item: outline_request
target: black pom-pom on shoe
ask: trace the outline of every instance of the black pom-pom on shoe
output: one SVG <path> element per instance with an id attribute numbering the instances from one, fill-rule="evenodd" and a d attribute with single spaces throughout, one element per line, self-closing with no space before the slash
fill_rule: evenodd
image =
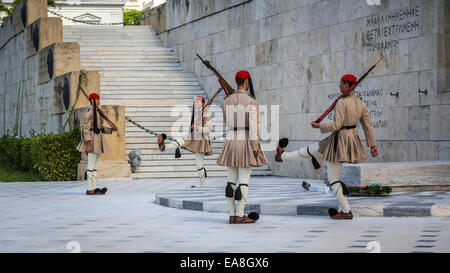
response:
<path id="1" fill-rule="evenodd" d="M 329 208 L 328 211 L 329 216 L 331 217 L 335 216 L 339 213 L 337 209 L 333 208 Z"/>
<path id="2" fill-rule="evenodd" d="M 255 220 L 253 221 L 257 221 L 259 218 L 259 214 L 256 212 L 250 212 L 248 215 L 249 218 Z"/>
<path id="3" fill-rule="evenodd" d="M 289 142 L 288 138 L 283 138 L 279 140 L 279 147 L 283 148 L 287 147 L 287 146 Z"/>

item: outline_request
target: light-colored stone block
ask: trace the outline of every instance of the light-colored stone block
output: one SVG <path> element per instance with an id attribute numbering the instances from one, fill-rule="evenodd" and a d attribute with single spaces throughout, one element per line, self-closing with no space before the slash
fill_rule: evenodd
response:
<path id="1" fill-rule="evenodd" d="M 288 204 L 261 204 L 260 209 L 260 213 L 264 215 L 297 215 L 297 207 L 294 203 L 294 205 Z"/>
<path id="2" fill-rule="evenodd" d="M 39 69 L 38 67 L 39 75 L 38 84 L 42 84 L 51 80 L 58 76 L 62 75 L 71 71 L 80 71 L 80 46 L 78 43 L 66 42 L 61 43 L 56 43 L 49 46 L 45 48 L 38 52 L 39 64 Z"/>
<path id="3" fill-rule="evenodd" d="M 436 217 L 450 217 L 450 206 L 446 205 L 433 205 L 430 210 L 431 216 Z"/>
<path id="4" fill-rule="evenodd" d="M 449 130 L 450 118 L 449 114 L 450 112 L 450 105 L 430 105 L 430 136 L 431 140 L 450 140 L 450 128 Z"/>
<path id="5" fill-rule="evenodd" d="M 416 161 L 412 162 L 401 162 L 379 163 L 345 164 L 342 167 L 340 179 L 349 186 L 367 186 L 373 184 L 378 184 L 383 186 L 400 187 L 416 187 L 439 186 L 450 186 L 450 161 Z"/>
<path id="6" fill-rule="evenodd" d="M 353 215 L 356 217 L 382 217 L 384 212 L 383 207 L 384 206 L 376 205 L 367 205 L 363 206 L 353 206 L 351 207 Z"/>

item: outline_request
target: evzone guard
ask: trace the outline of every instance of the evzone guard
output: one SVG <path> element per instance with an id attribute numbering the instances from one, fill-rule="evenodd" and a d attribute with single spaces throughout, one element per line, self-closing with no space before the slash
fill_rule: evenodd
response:
<path id="1" fill-rule="evenodd" d="M 207 176 L 207 172 L 203 164 L 204 156 L 209 156 L 214 154 L 210 142 L 209 134 L 211 133 L 212 121 L 211 115 L 208 111 L 204 111 L 205 101 L 205 97 L 197 96 L 194 100 L 190 126 L 189 136 L 185 138 L 176 138 L 175 141 L 165 143 L 167 135 L 161 133 L 158 137 L 158 147 L 161 152 L 167 149 L 176 149 L 176 157 L 180 157 L 178 148 L 183 148 L 195 154 L 196 165 L 198 174 L 200 179 L 200 187 L 205 187 L 205 179 Z"/>
<path id="2" fill-rule="evenodd" d="M 101 154 L 110 152 L 110 148 L 104 134 L 111 134 L 111 128 L 104 127 L 103 124 L 104 120 L 101 114 L 99 114 L 100 102 L 100 96 L 96 93 L 92 93 L 89 95 L 90 105 L 86 111 L 82 125 L 82 138 L 77 147 L 77 151 L 88 153 L 87 168 L 87 174 L 88 190 L 86 191 L 86 195 L 98 195 L 105 194 L 108 188 L 103 188 L 101 189 L 96 187 L 97 177 L 97 168 L 100 161 Z"/>
<path id="3" fill-rule="evenodd" d="M 341 208 L 339 212 L 333 208 L 329 208 L 329 216 L 334 219 L 352 219 L 353 215 L 346 197 L 348 191 L 345 184 L 339 179 L 341 170 L 343 163 L 360 163 L 366 161 L 368 158 L 363 145 L 358 135 L 356 127 L 357 122 L 360 121 L 366 138 L 367 146 L 370 147 L 372 157 L 378 156 L 378 151 L 375 140 L 371 119 L 366 106 L 363 100 L 355 96 L 354 89 L 357 85 L 368 73 L 368 71 L 358 82 L 354 75 L 347 74 L 342 77 L 339 86 L 342 96 L 335 102 L 333 122 L 326 124 L 319 123 L 333 108 L 333 104 L 328 111 L 317 120 L 311 123 L 312 128 L 320 129 L 320 133 L 333 133 L 319 142 L 299 149 L 291 152 L 285 152 L 284 149 L 288 143 L 288 139 L 285 138 L 280 140 L 275 159 L 278 162 L 284 162 L 292 160 L 312 159 L 314 167 L 317 169 L 321 167 L 316 159 L 321 155 L 327 167 L 327 177 L 332 189 L 338 200 Z"/>
<path id="4" fill-rule="evenodd" d="M 248 71 L 238 71 L 235 77 L 237 85 L 237 91 L 225 98 L 222 105 L 224 122 L 227 128 L 226 139 L 221 153 L 216 164 L 227 167 L 227 183 L 225 191 L 230 213 L 229 224 L 254 223 L 258 216 L 256 213 L 247 217 L 244 213 L 245 205 L 247 200 L 249 183 L 252 167 L 257 167 L 267 164 L 267 160 L 264 152 L 261 147 L 259 140 L 259 106 L 255 97 L 250 75 Z M 250 95 L 246 93 L 250 88 Z M 237 185 L 238 179 L 240 184 Z"/>

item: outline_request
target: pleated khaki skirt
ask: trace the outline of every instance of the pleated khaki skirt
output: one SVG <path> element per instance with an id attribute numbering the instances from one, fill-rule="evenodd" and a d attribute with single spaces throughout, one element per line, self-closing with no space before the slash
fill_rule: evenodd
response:
<path id="1" fill-rule="evenodd" d="M 348 130 L 342 130 L 337 132 L 333 132 L 331 135 L 324 139 L 319 142 L 319 151 L 323 156 L 323 160 L 332 162 L 341 163 L 361 163 L 367 161 L 368 159 L 365 149 L 357 133 L 357 129 L 352 129 Z"/>
<path id="2" fill-rule="evenodd" d="M 213 150 L 209 139 L 202 138 L 201 140 L 184 139 L 185 143 L 184 148 L 191 152 L 196 153 L 201 153 L 207 156 L 213 155 Z"/>
<path id="3" fill-rule="evenodd" d="M 254 156 L 254 151 L 251 144 L 250 140 L 226 140 L 223 147 L 222 151 L 217 161 L 217 164 L 222 166 L 237 167 L 258 167 L 267 164 L 267 159 L 264 152 L 261 147 L 260 143 L 258 142 L 259 151 L 260 151 L 257 157 Z"/>

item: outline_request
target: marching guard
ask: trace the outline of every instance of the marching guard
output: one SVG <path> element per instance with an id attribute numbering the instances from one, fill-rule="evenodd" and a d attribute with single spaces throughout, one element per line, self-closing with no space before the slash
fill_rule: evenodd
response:
<path id="1" fill-rule="evenodd" d="M 161 152 L 167 149 L 177 149 L 176 156 L 177 157 L 181 156 L 178 149 L 183 148 L 195 154 L 196 165 L 198 174 L 200 179 L 200 187 L 205 187 L 205 179 L 207 176 L 207 172 L 203 164 L 204 157 L 207 156 L 213 155 L 213 151 L 210 142 L 209 136 L 212 126 L 212 120 L 211 115 L 208 111 L 204 112 L 202 110 L 205 104 L 205 98 L 201 96 L 197 96 L 194 100 L 190 128 L 190 132 L 188 138 L 176 138 L 175 142 L 164 143 L 168 135 L 162 134 L 158 135 L 158 147 Z"/>
<path id="2" fill-rule="evenodd" d="M 257 167 L 267 164 L 267 160 L 264 152 L 261 147 L 259 140 L 259 106 L 255 97 L 250 75 L 248 71 L 238 71 L 235 78 L 238 87 L 236 92 L 226 97 L 222 105 L 224 122 L 227 128 L 226 140 L 221 153 L 217 161 L 218 165 L 227 167 L 227 182 L 225 193 L 228 203 L 230 216 L 229 220 L 229 224 L 254 223 L 257 218 L 244 215 L 245 204 L 247 200 L 249 183 L 252 167 Z M 246 93 L 250 88 L 250 95 Z M 239 186 L 236 185 L 239 178 Z M 237 209 L 235 202 L 237 200 Z"/>
<path id="3" fill-rule="evenodd" d="M 278 162 L 284 162 L 292 160 L 312 159 L 315 168 L 321 168 L 316 158 L 321 155 L 327 166 L 327 177 L 332 189 L 338 200 L 341 208 L 340 212 L 332 208 L 329 209 L 329 216 L 334 219 L 352 219 L 353 215 L 346 197 L 348 191 L 345 184 L 339 180 L 341 170 L 343 163 L 360 163 L 366 161 L 368 158 L 363 145 L 358 135 L 356 127 L 357 122 L 360 121 L 366 138 L 367 146 L 370 147 L 372 157 L 378 156 L 378 149 L 376 145 L 371 119 L 364 101 L 355 95 L 354 89 L 357 84 L 357 78 L 353 75 L 347 74 L 342 77 L 339 86 L 342 96 L 335 105 L 333 122 L 326 124 L 321 124 L 316 121 L 311 123 L 312 127 L 320 129 L 320 133 L 333 133 L 319 142 L 299 149 L 291 152 L 285 152 L 284 149 L 288 143 L 288 139 L 285 138 L 280 140 L 275 159 Z"/>

